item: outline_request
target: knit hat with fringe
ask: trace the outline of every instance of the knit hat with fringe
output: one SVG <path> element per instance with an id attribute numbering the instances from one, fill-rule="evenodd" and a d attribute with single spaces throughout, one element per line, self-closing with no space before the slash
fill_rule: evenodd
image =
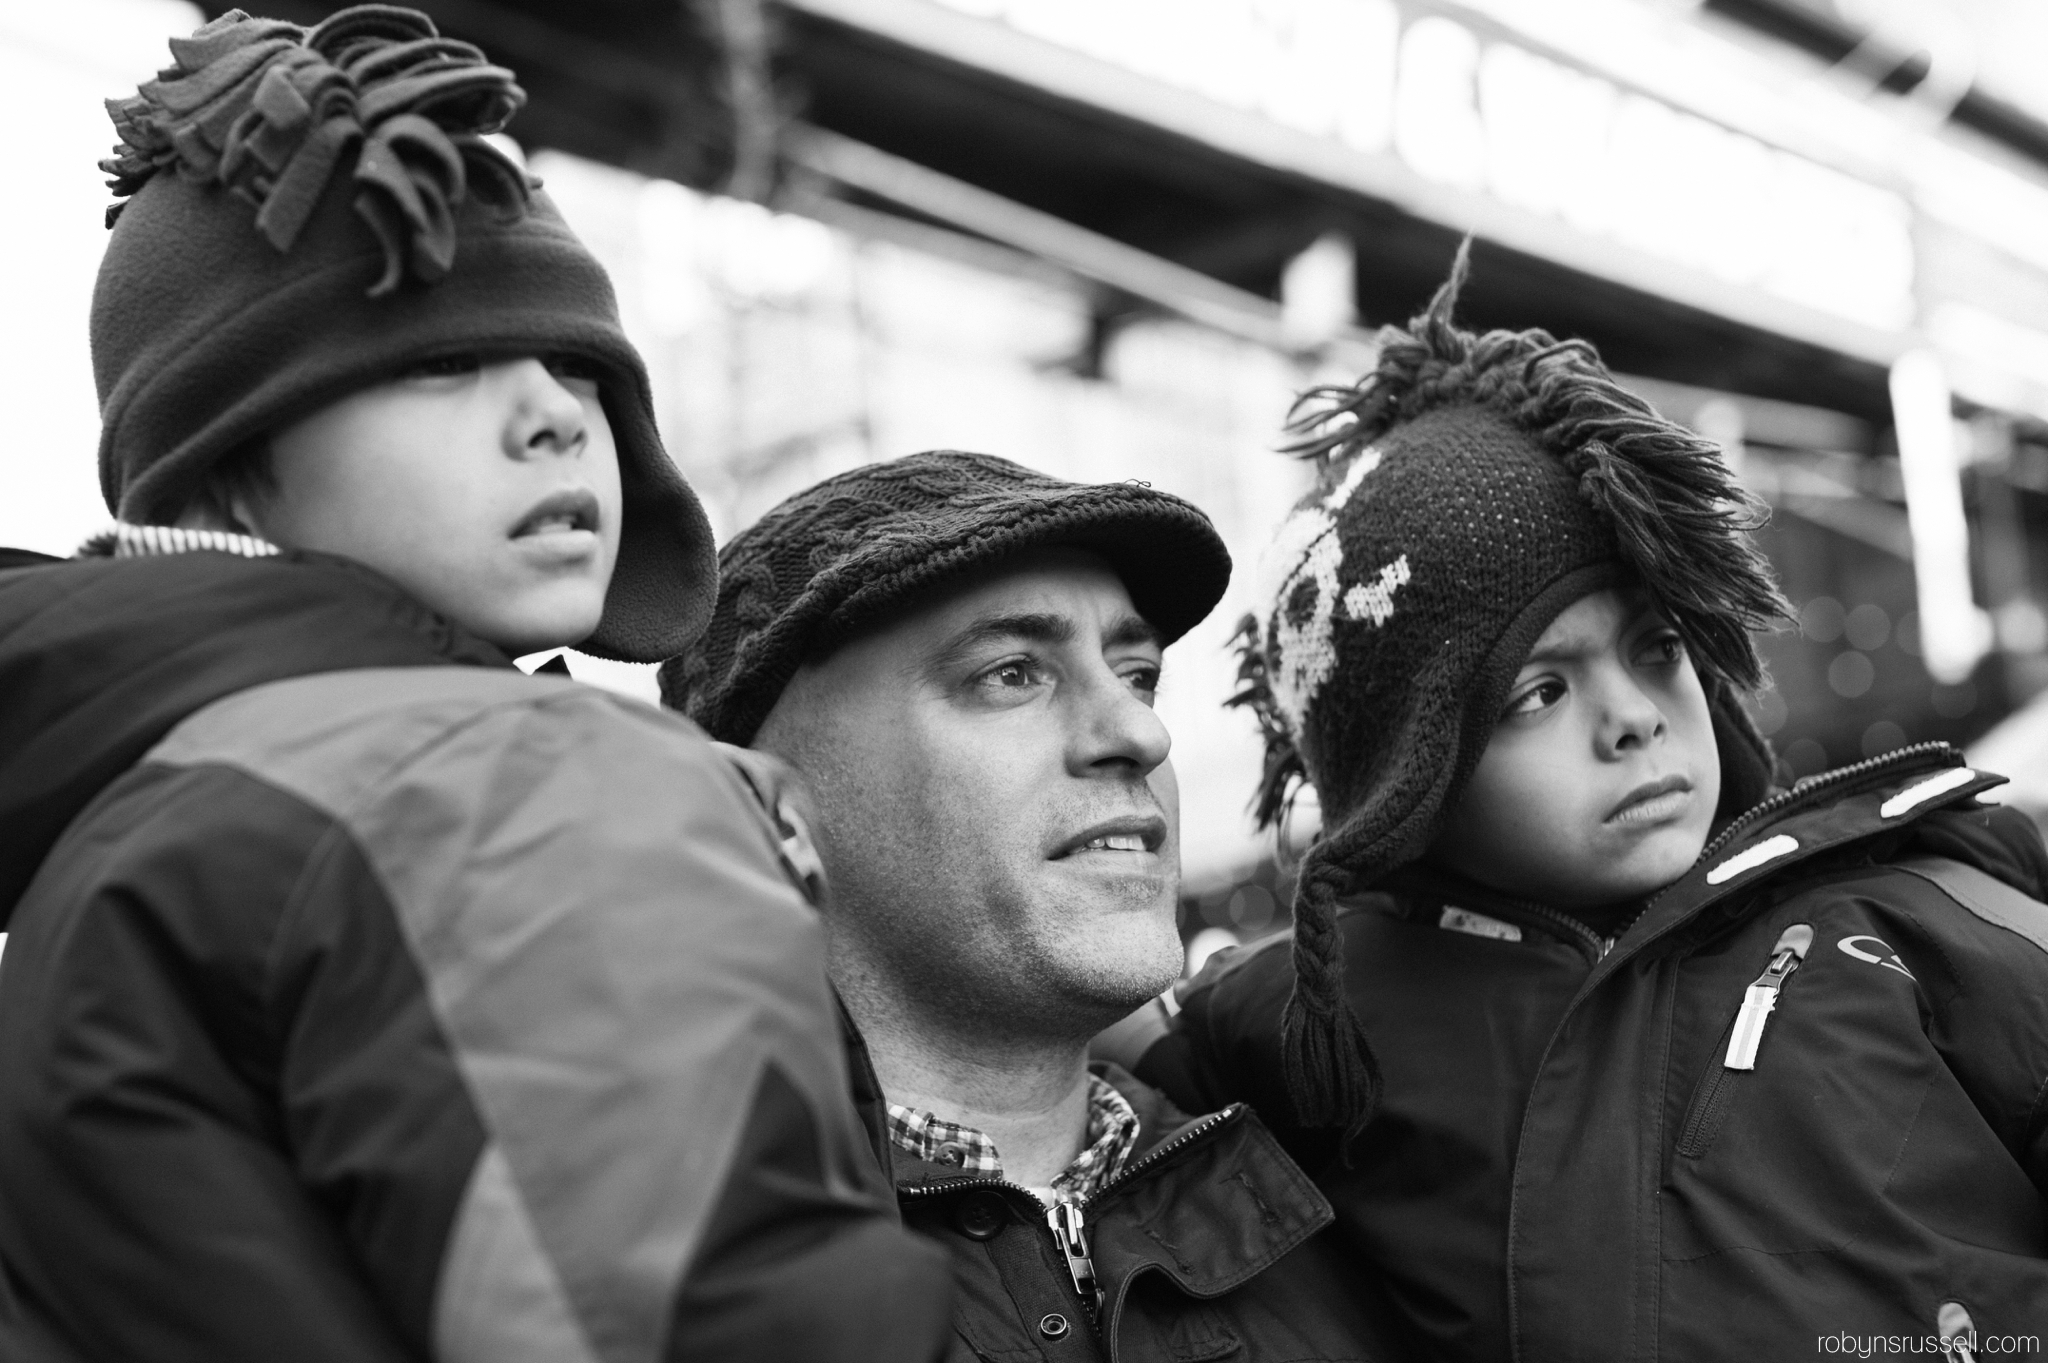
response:
<path id="1" fill-rule="evenodd" d="M 1378 1102 L 1379 1070 L 1345 995 L 1335 902 L 1425 854 L 1487 746 L 1514 678 L 1539 635 L 1572 602 L 1605 587 L 1641 584 L 1687 642 L 1708 693 L 1723 754 L 1725 811 L 1743 808 L 1769 785 L 1772 756 L 1734 697 L 1764 678 L 1751 632 L 1784 619 L 1790 610 L 1748 533 L 1763 519 L 1759 505 L 1733 481 L 1715 445 L 1661 416 L 1617 384 L 1585 341 L 1558 341 L 1541 331 L 1471 333 L 1450 320 L 1468 265 L 1462 248 L 1449 279 L 1408 329 L 1383 332 L 1378 367 L 1355 386 L 1314 389 L 1297 406 L 1289 452 L 1315 461 L 1318 487 L 1287 519 L 1261 568 L 1260 611 L 1240 625 L 1242 691 L 1231 701 L 1255 710 L 1268 748 L 1256 810 L 1262 825 L 1280 818 L 1300 781 L 1314 783 L 1324 828 L 1299 870 L 1293 949 L 1296 979 L 1282 1025 L 1286 1079 L 1302 1125 L 1359 1129 Z"/>
<path id="2" fill-rule="evenodd" d="M 216 462 L 326 404 L 443 354 L 571 354 L 595 363 L 618 449 L 625 507 L 618 561 L 598 632 L 578 647 L 601 656 L 653 662 L 678 652 L 708 620 L 715 596 L 715 547 L 702 509 L 659 443 L 644 365 L 622 331 L 606 274 L 524 172 L 486 141 L 525 101 L 512 75 L 470 45 L 441 37 L 425 14 L 392 5 L 345 8 L 312 30 L 231 11 L 171 45 L 174 63 L 132 97 L 107 104 L 121 140 L 102 168 L 112 175 L 111 236 L 92 303 L 92 349 L 102 410 L 101 479 L 108 506 L 132 524 L 174 521 Z"/>
<path id="3" fill-rule="evenodd" d="M 797 670 L 892 616 L 922 595 L 1027 550 L 1064 545 L 1096 552 L 1117 572 L 1140 615 L 1170 644 L 1207 616 L 1229 584 L 1231 557 L 1206 514 L 1182 499 L 1137 482 L 1097 484 L 1067 482 L 997 457 L 961 451 L 930 451 L 850 470 L 794 494 L 728 542 L 720 556 L 721 580 L 717 610 L 701 641 L 661 669 L 662 698 L 721 741 L 748 746 Z"/>

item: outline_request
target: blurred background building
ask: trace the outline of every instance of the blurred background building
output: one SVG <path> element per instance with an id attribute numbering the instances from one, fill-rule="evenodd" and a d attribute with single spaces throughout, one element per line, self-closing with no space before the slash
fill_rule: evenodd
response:
<path id="1" fill-rule="evenodd" d="M 613 271 L 630 330 L 650 360 L 669 447 L 727 535 L 792 490 L 854 464 L 936 446 L 987 449 L 1074 479 L 1139 479 L 1187 496 L 1214 514 L 1242 569 L 1225 606 L 1173 651 L 1163 698 L 1184 789 L 1189 929 L 1252 934 L 1284 921 L 1285 873 L 1243 813 L 1259 764 L 1252 721 L 1220 709 L 1234 674 L 1225 646 L 1266 538 L 1305 481 L 1272 447 L 1295 394 L 1370 365 L 1373 329 L 1421 306 L 1467 231 L 1477 234 L 1467 321 L 1587 337 L 1663 411 L 1709 435 L 1775 512 L 1764 541 L 1800 611 L 1800 626 L 1766 645 L 1776 680 L 1757 717 L 1801 776 L 1933 737 L 1969 743 L 2016 778 L 2015 799 L 2048 808 L 2048 724 L 2023 708 L 2048 681 L 2048 8 L 2033 0 L 413 0 L 518 72 L 531 101 L 509 130 L 564 211 Z M 3 355 L 17 422 L 0 458 L 0 542 L 65 553 L 101 523 L 85 318 L 106 196 L 92 167 L 112 138 L 98 107 L 164 62 L 163 39 L 227 8 L 213 0 L 76 0 L 0 13 L 0 113 L 12 129 Z M 651 696 L 647 671 L 578 660 L 579 676 Z M 261 11 L 311 24 L 338 7 L 323 0 L 263 0 Z"/>

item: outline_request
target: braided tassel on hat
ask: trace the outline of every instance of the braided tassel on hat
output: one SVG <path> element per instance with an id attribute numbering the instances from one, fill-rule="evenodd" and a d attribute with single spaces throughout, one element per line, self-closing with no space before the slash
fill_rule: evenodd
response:
<path id="1" fill-rule="evenodd" d="M 1453 324 L 1452 309 L 1469 269 L 1469 241 L 1427 308 L 1406 327 L 1383 332 L 1378 365 L 1355 385 L 1315 388 L 1298 402 L 1288 452 L 1315 462 L 1319 485 L 1280 529 L 1262 575 L 1260 611 L 1239 627 L 1240 687 L 1230 703 L 1254 711 L 1267 745 L 1254 811 L 1262 826 L 1282 819 L 1301 783 L 1315 783 L 1324 830 L 1303 864 L 1295 902 L 1295 984 L 1283 1021 L 1283 1070 L 1303 1124 L 1357 1132 L 1372 1115 L 1381 1075 L 1346 996 L 1336 902 L 1426 854 L 1486 748 L 1513 679 L 1541 631 L 1576 599 L 1606 588 L 1642 588 L 1684 637 L 1710 694 L 1733 712 L 1732 695 L 1764 679 L 1752 634 L 1789 618 L 1789 607 L 1750 536 L 1764 510 L 1731 476 L 1717 446 L 1656 412 L 1617 383 L 1589 344 L 1536 331 L 1471 333 Z M 1733 742 L 1756 748 L 1750 768 L 1769 772 L 1771 756 L 1752 726 L 1734 724 Z"/>

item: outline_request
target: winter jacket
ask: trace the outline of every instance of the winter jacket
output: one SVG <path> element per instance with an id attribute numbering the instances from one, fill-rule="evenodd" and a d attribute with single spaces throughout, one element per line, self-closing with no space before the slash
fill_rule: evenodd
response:
<path id="1" fill-rule="evenodd" d="M 0 927 L 11 927 L 0 985 L 0 1357 L 12 1360 L 393 1361 L 927 1359 L 944 1345 L 948 1285 L 944 1258 L 903 1230 L 851 1104 L 816 917 L 780 859 L 775 831 L 738 774 L 687 721 L 570 681 L 528 676 L 368 571 L 335 559 L 187 554 L 0 571 Z"/>
<path id="2" fill-rule="evenodd" d="M 905 1222 L 949 1247 L 956 1273 L 955 1338 L 947 1363 L 1107 1360 L 1111 1363 L 1195 1363 L 1199 1360 L 1390 1363 L 1402 1356 L 1383 1351 L 1387 1307 L 1323 1231 L 1332 1218 L 1328 1203 L 1243 1104 L 1193 1119 L 1155 1090 L 1113 1066 L 1097 1066 L 1140 1116 L 1139 1139 L 1124 1169 L 1055 1228 L 1045 1204 L 1021 1186 L 890 1151 Z M 1099 1312 L 1083 1288 L 1090 1268 L 1103 1296 Z M 1083 1255 L 1081 1278 L 1069 1267 L 1068 1247 Z"/>
<path id="3" fill-rule="evenodd" d="M 1926 744 L 1835 772 L 1769 799 L 1732 823 L 1612 941 L 1553 909 L 1491 895 L 1466 882 L 1414 874 L 1347 902 L 1342 920 L 1351 1003 L 1368 1030 L 1384 1073 L 1384 1104 L 1341 1164 L 1322 1135 L 1283 1133 L 1328 1194 L 1356 1270 L 1385 1278 L 1419 1356 L 1458 1360 L 1634 1360 L 1811 1357 L 1821 1336 L 1926 1340 L 1972 1322 L 1979 1336 L 2048 1334 L 2048 905 L 2048 857 L 2029 822 L 1974 798 L 2001 779 L 1970 772 L 1946 745 Z M 1278 1022 L 1292 982 L 1288 950 L 1277 942 L 1237 952 L 1190 983 L 1173 1033 L 1147 1051 L 1139 1070 L 1182 1102 L 1248 1101 L 1269 1114 L 1291 1111 L 1279 1079 Z"/>

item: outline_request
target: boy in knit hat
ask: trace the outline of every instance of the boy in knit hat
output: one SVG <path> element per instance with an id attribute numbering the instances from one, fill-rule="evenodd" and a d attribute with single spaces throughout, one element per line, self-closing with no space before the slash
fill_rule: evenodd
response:
<path id="1" fill-rule="evenodd" d="M 608 280 L 534 184 L 483 140 L 523 99 L 511 76 L 410 9 L 363 5 L 311 29 L 231 13 L 172 46 L 176 64 L 113 109 L 117 205 L 92 315 L 106 495 L 120 522 L 84 559 L 0 573 L 0 1038 L 0 1357 L 77 1360 L 925 1359 L 944 1340 L 944 1264 L 903 1231 L 851 1105 L 815 911 L 750 783 L 774 781 L 767 767 L 735 768 L 690 724 L 564 679 L 522 676 L 511 656 L 560 645 L 650 662 L 683 648 L 710 616 L 716 577 L 705 518 L 657 441 L 643 367 L 620 331 Z"/>
<path id="2" fill-rule="evenodd" d="M 1971 770 L 1944 744 L 1921 744 L 1773 792 L 1769 751 L 1736 702 L 1762 675 L 1750 632 L 1784 615 L 1784 602 L 1748 536 L 1753 506 L 1706 443 L 1619 388 L 1585 343 L 1452 325 L 1462 258 L 1450 281 L 1355 388 L 1324 390 L 1296 430 L 1320 477 L 1275 544 L 1259 617 L 1246 622 L 1245 693 L 1269 740 L 1261 819 L 1280 817 L 1296 779 L 1314 782 L 1324 830 L 1302 864 L 1292 937 L 1224 956 L 1182 991 L 1182 1011 L 1136 1068 L 1185 1104 L 1248 1100 L 1277 1123 L 1328 1194 L 1360 1274 L 1388 1281 L 1419 1357 L 1461 1360 L 1791 1357 L 1841 1333 L 1935 1341 L 2036 1332 L 2048 1317 L 2048 906 L 2048 859 L 2031 824 L 1976 797 L 2000 780 Z"/>

